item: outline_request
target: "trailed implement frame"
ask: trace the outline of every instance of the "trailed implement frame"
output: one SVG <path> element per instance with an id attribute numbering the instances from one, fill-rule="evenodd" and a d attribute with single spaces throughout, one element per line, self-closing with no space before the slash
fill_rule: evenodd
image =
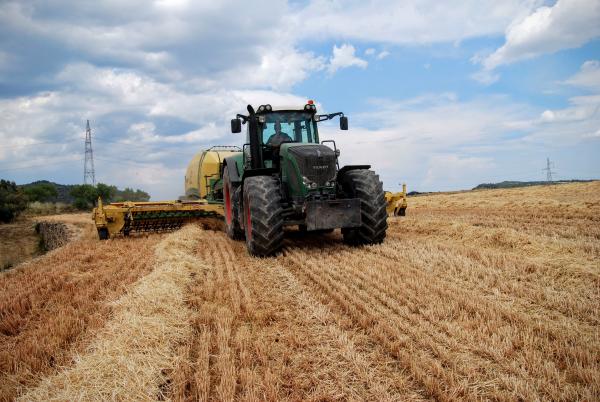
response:
<path id="1" fill-rule="evenodd" d="M 392 193 L 387 191 L 385 193 L 385 197 L 387 205 L 386 209 L 388 214 L 388 215 L 399 216 L 406 216 L 407 203 L 406 184 L 403 184 L 401 192 Z"/>
<path id="2" fill-rule="evenodd" d="M 128 202 L 112 203 L 105 206 L 99 198 L 98 205 L 93 211 L 93 216 L 100 239 L 106 239 L 120 235 L 127 236 L 131 233 L 168 231 L 177 229 L 186 223 L 202 218 L 223 216 L 223 207 L 221 203 L 212 203 L 206 200 L 179 201 L 143 202 Z"/>

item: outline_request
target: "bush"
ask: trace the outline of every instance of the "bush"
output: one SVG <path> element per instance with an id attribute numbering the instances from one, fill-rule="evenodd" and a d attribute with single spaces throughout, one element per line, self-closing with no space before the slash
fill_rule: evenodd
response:
<path id="1" fill-rule="evenodd" d="M 108 203 L 112 202 L 115 198 L 116 195 L 118 191 L 117 187 L 112 185 L 108 185 L 103 183 L 98 183 L 96 187 L 97 192 L 97 196 L 102 198 L 103 202 Z"/>
<path id="2" fill-rule="evenodd" d="M 136 190 L 127 187 L 123 190 L 117 190 L 115 198 L 115 201 L 119 202 L 123 201 L 146 202 L 150 200 L 150 195 L 142 190 L 136 189 Z"/>
<path id="3" fill-rule="evenodd" d="M 57 191 L 56 186 L 50 183 L 41 183 L 33 185 L 24 188 L 24 192 L 27 196 L 30 202 L 47 202 L 53 200 L 55 200 L 58 195 Z"/>
<path id="4" fill-rule="evenodd" d="M 54 203 L 52 202 L 33 202 L 28 204 L 26 214 L 35 216 L 59 214 L 66 213 L 74 211 L 74 207 L 70 204 L 59 202 Z"/>
<path id="5" fill-rule="evenodd" d="M 0 222 L 12 222 L 22 211 L 26 209 L 28 200 L 27 197 L 15 183 L 7 180 L 0 180 Z"/>
<path id="6" fill-rule="evenodd" d="M 82 185 L 74 185 L 69 194 L 75 199 L 73 204 L 77 209 L 84 210 L 91 208 L 94 205 L 98 195 L 97 189 L 91 185 L 86 184 Z"/>

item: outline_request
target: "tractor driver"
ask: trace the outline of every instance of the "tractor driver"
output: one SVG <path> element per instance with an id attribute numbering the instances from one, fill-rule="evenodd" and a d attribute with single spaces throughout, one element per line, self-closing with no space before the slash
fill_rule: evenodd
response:
<path id="1" fill-rule="evenodd" d="M 271 146 L 277 150 L 283 142 L 288 141 L 293 141 L 293 139 L 287 134 L 281 131 L 281 124 L 278 120 L 274 124 L 275 134 L 271 135 L 267 141 L 267 145 Z"/>

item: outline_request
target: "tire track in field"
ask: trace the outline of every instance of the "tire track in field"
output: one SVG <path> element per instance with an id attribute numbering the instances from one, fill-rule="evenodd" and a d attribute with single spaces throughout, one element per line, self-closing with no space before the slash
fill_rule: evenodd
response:
<path id="1" fill-rule="evenodd" d="M 491 377 L 497 377 L 498 372 L 503 370 L 507 372 L 509 377 L 519 374 L 514 369 L 503 367 L 498 363 L 498 359 L 493 359 L 496 355 L 495 350 L 491 349 L 473 351 L 472 347 L 468 347 L 456 338 L 455 331 L 438 328 L 436 323 L 425 313 L 424 308 L 419 308 L 419 300 L 411 300 L 410 294 L 391 292 L 381 283 L 367 275 L 362 275 L 361 269 L 350 272 L 344 267 L 350 266 L 352 258 L 356 262 L 356 257 L 346 251 L 346 256 L 351 255 L 349 259 L 341 257 L 338 264 L 328 263 L 328 273 L 333 283 L 343 284 L 349 293 L 357 295 L 359 299 L 358 303 L 373 306 L 374 313 L 379 313 L 383 317 L 387 317 L 402 334 L 410 334 L 412 339 L 422 339 L 420 346 L 429 350 L 445 363 L 442 363 L 467 377 L 473 374 L 474 369 L 478 372 L 477 376 L 481 377 L 481 371 L 492 371 Z M 313 258 L 304 256 L 310 269 L 318 269 L 318 264 L 310 262 Z M 463 368 L 458 365 L 464 361 L 469 361 L 469 367 Z M 506 389 L 511 389 L 505 380 L 502 384 Z M 472 367 L 476 361 L 477 367 Z M 430 340 L 437 342 L 432 344 Z"/>
<path id="2" fill-rule="evenodd" d="M 502 382 L 510 384 L 513 380 L 505 376 L 501 376 L 496 373 L 496 369 L 499 365 L 509 372 L 516 373 L 527 382 L 521 381 L 523 391 L 530 387 L 527 383 L 532 382 L 537 384 L 536 389 L 539 391 L 547 390 L 555 395 L 561 394 L 566 395 L 585 395 L 587 388 L 584 387 L 585 383 L 579 384 L 566 384 L 559 389 L 556 384 L 565 384 L 566 377 L 575 377 L 575 382 L 577 382 L 577 376 L 586 375 L 586 370 L 593 371 L 593 362 L 590 369 L 589 354 L 587 357 L 587 368 L 578 367 L 574 367 L 573 372 L 564 373 L 557 369 L 549 370 L 549 374 L 544 373 L 548 371 L 548 367 L 540 356 L 536 356 L 540 363 L 539 367 L 535 366 L 529 366 L 530 376 L 523 372 L 522 368 L 514 363 L 510 367 L 511 358 L 496 352 L 494 349 L 495 344 L 491 344 L 486 349 L 480 350 L 478 344 L 482 342 L 489 344 L 489 340 L 493 339 L 494 328 L 487 326 L 486 322 L 478 317 L 484 313 L 484 317 L 489 306 L 482 304 L 482 310 L 478 311 L 477 304 L 464 303 L 464 300 L 457 300 L 459 306 L 462 304 L 469 309 L 467 318 L 472 314 L 474 314 L 473 318 L 469 318 L 468 323 L 470 320 L 474 324 L 483 325 L 482 329 L 477 330 L 477 327 L 471 327 L 469 331 L 465 333 L 464 328 L 454 328 L 434 329 L 447 335 L 446 339 L 451 346 L 453 342 L 462 342 L 472 346 L 465 351 L 467 358 L 469 352 L 471 355 L 471 363 L 474 361 L 482 361 L 480 355 L 490 360 L 489 365 L 497 366 L 493 369 L 488 368 L 484 365 L 477 369 L 478 373 L 479 381 L 488 384 L 492 384 L 485 381 L 484 376 L 479 372 L 483 369 L 489 371 L 488 375 L 492 378 L 502 378 Z M 365 285 L 363 278 L 352 277 L 345 280 L 344 274 L 351 272 L 344 272 L 344 268 L 339 267 L 348 267 L 354 264 L 360 266 L 367 268 L 372 265 L 376 265 L 380 262 L 363 256 L 364 250 L 352 253 L 347 253 L 353 257 L 345 261 L 333 261 L 325 256 L 318 255 L 319 263 L 309 268 L 304 267 L 311 256 L 310 252 L 297 260 L 297 265 L 311 272 L 304 272 L 305 276 L 310 278 L 318 284 L 319 280 L 315 278 L 315 271 L 323 276 L 321 265 L 334 269 L 342 270 L 342 274 L 332 278 L 331 276 L 329 286 L 333 289 L 339 288 L 339 282 L 344 283 L 348 287 L 342 299 L 342 304 L 346 303 L 353 298 L 355 294 L 366 294 L 361 290 Z M 415 295 L 420 291 L 429 294 L 430 290 L 446 299 L 450 296 L 448 300 L 452 300 L 451 295 L 441 289 L 436 290 L 430 286 L 424 286 L 424 284 L 429 282 L 434 278 L 424 278 L 426 279 L 412 288 Z M 378 295 L 381 289 L 368 289 L 369 293 L 367 293 L 365 297 L 372 302 L 373 298 Z M 552 344 L 542 340 L 542 343 L 536 342 L 541 345 L 540 350 L 545 353 L 552 349 Z M 413 322 L 417 326 L 427 324 L 428 318 L 423 315 L 419 321 L 418 314 Z M 526 334 L 521 334 L 522 329 L 516 328 L 512 331 L 513 337 L 522 335 L 526 338 L 530 336 Z M 394 317 L 394 312 L 387 312 L 383 311 L 380 317 Z M 498 316 L 491 310 L 488 315 L 496 321 L 498 321 Z M 393 283 L 392 278 L 387 278 L 386 284 Z M 395 289 L 401 294 L 406 291 L 401 288 Z M 472 339 L 471 334 L 477 334 L 479 339 Z M 327 284 L 320 283 L 321 287 L 327 290 Z M 354 305 L 359 306 L 364 303 L 357 301 Z M 532 329 L 531 336 L 535 336 L 535 329 Z M 440 352 L 434 347 L 430 349 L 435 352 Z M 433 334 L 422 334 L 425 338 Z M 413 335 L 413 338 L 418 338 L 420 335 Z M 555 332 L 549 336 L 556 336 Z M 522 391 L 516 389 L 517 394 Z M 430 321 L 435 326 L 435 321 Z M 409 282 L 412 278 L 406 278 Z M 331 289 L 327 293 L 332 294 Z M 385 306 L 385 300 L 381 301 Z M 431 303 L 437 303 L 434 299 Z M 466 339 L 463 335 L 469 335 Z M 393 293 L 389 295 L 393 298 Z M 460 335 L 462 330 L 462 340 Z M 443 364 L 453 364 L 447 362 Z M 451 361 L 456 360 L 452 357 Z M 342 250 L 340 254 L 344 254 Z M 502 324 L 501 320 L 498 324 Z M 522 363 L 526 363 L 525 359 Z M 440 304 L 438 299 L 437 304 Z"/>
<path id="3" fill-rule="evenodd" d="M 592 286 L 585 286 L 590 292 L 582 292 L 582 285 L 569 290 L 565 290 L 565 286 L 559 283 L 553 284 L 556 276 L 565 276 L 558 269 L 546 268 L 522 259 L 518 260 L 501 255 L 460 246 L 454 247 L 442 242 L 428 241 L 424 244 L 417 241 L 412 240 L 401 242 L 388 242 L 384 247 L 367 251 L 378 256 L 400 263 L 408 262 L 431 274 L 469 290 L 487 296 L 493 297 L 495 302 L 501 301 L 510 303 L 510 308 L 514 309 L 516 303 L 520 311 L 531 313 L 532 309 L 540 310 L 539 317 L 559 319 L 567 325 L 578 325 L 591 335 L 595 330 L 600 321 L 591 290 Z M 419 255 L 410 252 L 421 247 Z M 436 269 L 443 265 L 444 269 Z"/>
<path id="4" fill-rule="evenodd" d="M 448 400 L 453 398 L 476 399 L 477 395 L 469 388 L 467 383 L 455 377 L 452 371 L 447 370 L 448 366 L 455 368 L 455 364 L 445 354 L 441 347 L 424 338 L 417 339 L 418 345 L 413 344 L 415 339 L 410 336 L 411 332 L 407 326 L 397 327 L 398 321 L 363 302 L 357 294 L 347 286 L 326 275 L 315 266 L 307 267 L 306 259 L 298 260 L 292 259 L 293 263 L 292 272 L 300 277 L 308 285 L 313 284 L 313 293 L 320 296 L 322 303 L 332 299 L 341 313 L 350 316 L 354 324 L 371 336 L 375 342 L 382 344 L 392 356 L 400 362 L 426 390 L 428 396 L 440 400 Z M 438 359 L 444 359 L 441 364 Z"/>
<path id="5" fill-rule="evenodd" d="M 579 342 L 573 343 L 572 324 L 557 323 L 540 316 L 522 311 L 512 311 L 510 304 L 487 299 L 476 291 L 465 290 L 465 285 L 451 277 L 444 278 L 442 274 L 433 276 L 428 274 L 424 263 L 418 259 L 403 264 L 404 270 L 395 272 L 401 274 L 407 271 L 412 277 L 419 278 L 420 288 L 426 295 L 437 294 L 449 300 L 456 299 L 461 303 L 461 308 L 466 308 L 473 316 L 473 324 L 483 325 L 484 332 L 473 331 L 477 327 L 469 326 L 471 334 L 489 334 L 478 339 L 475 344 L 494 342 L 493 334 L 497 333 L 498 329 L 502 330 L 504 340 L 512 342 L 507 345 L 509 353 L 504 357 L 514 365 L 527 368 L 536 382 L 541 378 L 548 378 L 546 385 L 540 384 L 539 390 L 554 389 L 558 394 L 575 395 L 585 395 L 588 389 L 590 375 L 598 370 L 598 362 L 594 358 L 600 354 L 600 347 L 593 333 L 585 334 L 586 325 L 577 324 Z M 388 267 L 383 271 L 389 273 L 394 267 L 394 263 L 386 260 L 382 263 L 375 253 L 363 258 L 373 264 L 379 263 L 381 267 Z M 487 316 L 487 320 L 478 321 L 477 314 Z M 556 342 L 561 342 L 561 350 L 555 350 Z M 382 249 L 390 246 L 385 244 Z"/>
<path id="6" fill-rule="evenodd" d="M 201 345 L 190 340 L 191 348 L 182 348 L 180 359 L 184 362 L 171 375 L 174 379 L 170 395 L 175 399 L 184 400 L 203 399 L 198 383 L 207 383 L 198 377 L 210 375 L 209 399 L 274 400 L 333 399 L 408 400 L 422 399 L 417 388 L 397 365 L 377 344 L 373 344 L 364 334 L 345 331 L 338 321 L 346 319 L 336 315 L 311 296 L 300 282 L 284 268 L 285 258 L 259 259 L 247 257 L 243 243 L 229 241 L 224 234 L 211 232 L 204 245 L 198 248 L 199 258 L 210 258 L 212 272 L 197 277 L 190 289 L 191 307 L 196 310 L 197 317 L 193 319 L 196 334 L 209 331 L 211 356 L 208 370 L 194 370 L 197 365 L 196 356 Z M 224 370 L 221 361 L 225 354 L 232 370 Z M 225 375 L 228 383 L 234 385 L 222 386 Z M 217 285 L 222 292 L 210 291 Z M 227 323 L 218 325 L 227 316 Z M 238 299 L 240 308 L 234 312 Z M 219 271 L 228 272 L 220 276 Z M 187 380 L 180 379 L 185 375 Z"/>

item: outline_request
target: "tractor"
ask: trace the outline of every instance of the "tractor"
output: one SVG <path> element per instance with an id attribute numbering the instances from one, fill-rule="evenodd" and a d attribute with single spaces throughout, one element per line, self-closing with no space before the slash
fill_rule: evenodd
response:
<path id="1" fill-rule="evenodd" d="M 348 119 L 343 113 L 317 114 L 317 108 L 313 101 L 309 101 L 302 107 L 274 107 L 268 104 L 262 105 L 255 110 L 250 104 L 247 108 L 248 115 L 238 114 L 231 121 L 231 133 L 241 133 L 242 125 L 246 125 L 246 140 L 240 152 L 233 152 L 222 160 L 221 184 L 225 226 L 228 236 L 233 239 L 244 239 L 249 253 L 256 256 L 270 256 L 282 248 L 285 227 L 297 226 L 300 231 L 325 233 L 340 228 L 345 244 L 356 246 L 381 243 L 386 236 L 387 222 L 386 200 L 379 176 L 366 165 L 350 165 L 339 167 L 340 151 L 333 140 L 320 141 L 317 123 L 339 117 L 340 130 L 348 130 Z"/>

